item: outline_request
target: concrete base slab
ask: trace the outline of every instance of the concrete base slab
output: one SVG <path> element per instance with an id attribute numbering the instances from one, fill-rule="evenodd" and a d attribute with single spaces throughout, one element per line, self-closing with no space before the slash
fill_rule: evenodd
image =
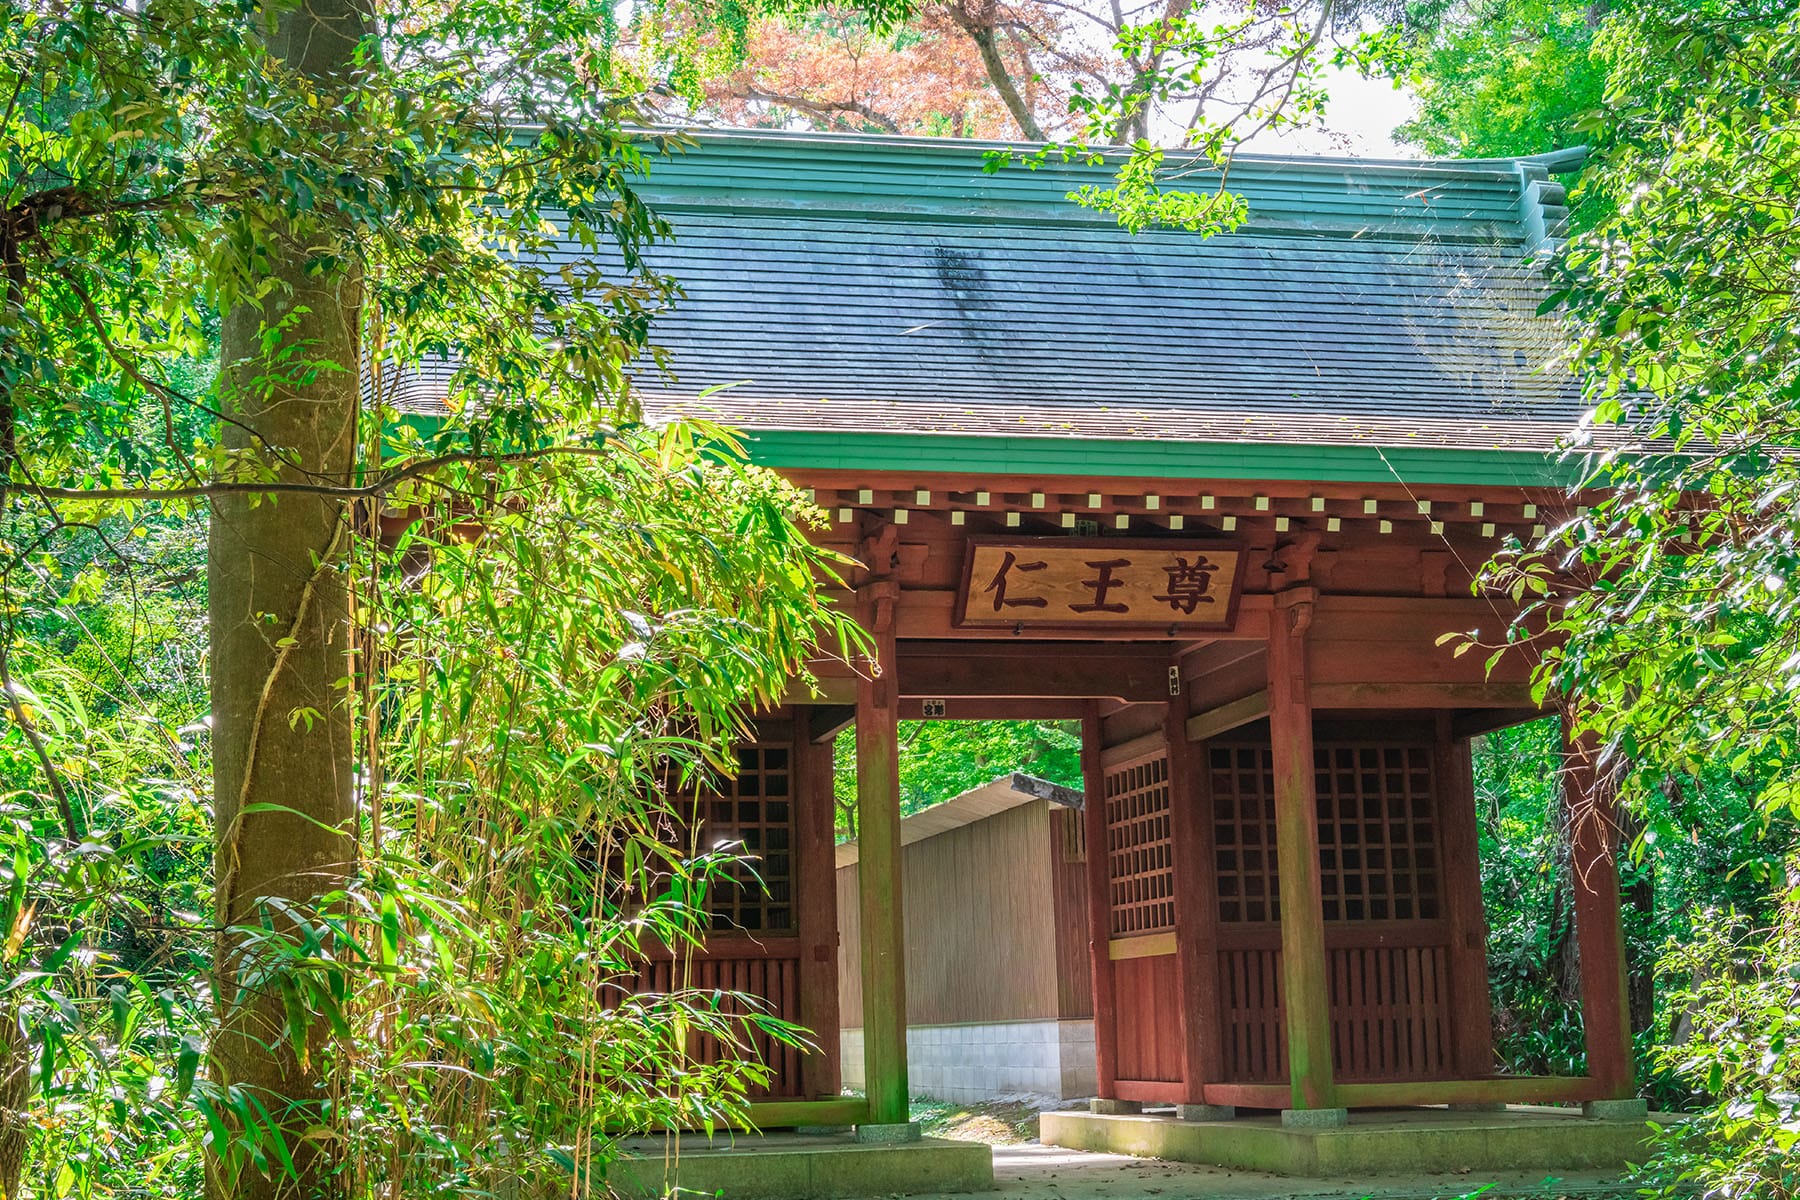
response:
<path id="1" fill-rule="evenodd" d="M 1285 1129 L 1299 1129 L 1310 1130 L 1344 1127 L 1348 1122 L 1349 1113 L 1347 1108 L 1319 1108 L 1300 1110 L 1282 1110 L 1280 1114 L 1281 1125 Z"/>
<path id="2" fill-rule="evenodd" d="M 1331 1177 L 1390 1175 L 1395 1172 L 1523 1172 L 1614 1168 L 1646 1159 L 1649 1130 L 1643 1123 L 1587 1119 L 1574 1109 L 1515 1106 L 1496 1113 L 1453 1112 L 1440 1108 L 1352 1112 L 1341 1127 L 1286 1127 L 1277 1116 L 1244 1117 L 1217 1123 L 1182 1121 L 1159 1115 L 1106 1115 L 1065 1111 L 1040 1114 L 1040 1139 L 1045 1144 L 1074 1149 L 1150 1157 L 1292 1176 Z"/>
<path id="3" fill-rule="evenodd" d="M 1471 1174 L 1408 1172 L 1405 1163 L 1395 1163 L 1382 1177 L 1333 1177 L 1310 1179 L 1164 1160 L 1074 1150 L 1031 1144 L 994 1147 L 993 1160 L 998 1194 L 976 1200 L 1448 1200 L 1480 1191 L 1481 1200 L 1635 1200 L 1640 1184 L 1615 1170 Z"/>
<path id="4" fill-rule="evenodd" d="M 995 1188 L 991 1149 L 987 1144 L 927 1138 L 905 1142 L 865 1143 L 846 1135 L 721 1134 L 711 1139 L 693 1134 L 628 1138 L 623 1147 L 627 1154 L 608 1168 L 604 1181 L 615 1194 L 628 1200 L 657 1200 L 676 1188 L 726 1200 L 839 1200 L 856 1197 L 987 1191 Z"/>

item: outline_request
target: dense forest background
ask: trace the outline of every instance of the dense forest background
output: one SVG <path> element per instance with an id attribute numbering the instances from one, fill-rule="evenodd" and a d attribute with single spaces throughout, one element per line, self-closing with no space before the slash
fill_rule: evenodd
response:
<path id="1" fill-rule="evenodd" d="M 1159 193 L 1152 169 L 1169 159 L 1220 162 L 1261 134 L 1326 126 L 1333 71 L 1393 81 L 1416 100 L 1396 138 L 1425 154 L 1518 155 L 1588 144 L 1568 249 L 1547 267 L 1571 365 L 1590 379 L 1594 421 L 1621 427 L 1642 454 L 1591 464 L 1616 499 L 1494 564 L 1486 581 L 1529 600 L 1562 638 L 1539 679 L 1605 747 L 1626 791 L 1632 1008 L 1646 1094 L 1699 1117 L 1667 1145 L 1657 1179 L 1717 1195 L 1790 1197 L 1800 1188 L 1800 919 L 1794 900 L 1800 544 L 1800 321 L 1800 20 L 1784 0 L 1400 0 L 1115 4 L 982 0 L 852 4 L 314 3 L 253 10 L 225 0 L 6 0 L 0 35 L 0 944 L 0 1196 L 487 1195 L 535 1172 L 589 1188 L 621 1124 L 724 1119 L 757 1081 L 755 1066 L 695 1071 L 680 1049 L 688 1030 L 747 1036 L 702 995 L 637 1008 L 600 1002 L 644 938 L 681 943 L 722 856 L 668 844 L 660 789 L 726 772 L 746 712 L 778 695 L 820 629 L 850 654 L 866 647 L 812 596 L 811 578 L 845 568 L 805 549 L 805 500 L 736 456 L 724 430 L 636 432 L 622 367 L 645 351 L 680 284 L 645 271 L 638 250 L 667 231 L 630 188 L 663 147 L 622 132 L 644 119 L 1050 140 L 1070 150 L 1122 146 L 1120 187 L 1085 199 L 1127 222 L 1218 232 L 1242 211 Z M 1476 755 L 1498 1044 L 1511 1071 L 1577 1069 L 1565 828 L 1556 816 L 1555 727 L 1540 722 L 1484 738 Z M 1065 725 L 906 726 L 907 812 L 1015 769 L 1078 785 L 1075 733 Z M 382 363 L 455 356 L 461 413 L 433 432 L 386 423 L 355 384 L 365 350 Z M 607 271 L 570 283 L 493 249 L 541 247 L 550 221 L 591 244 Z M 301 886 L 260 896 L 247 879 L 284 854 L 316 866 Z M 379 525 L 387 506 L 427 514 L 398 536 Z M 283 423 L 297 398 L 319 415 L 306 429 Z M 666 1090 L 643 1064 L 687 1072 Z M 1607 585 L 1568 594 L 1571 573 Z"/>

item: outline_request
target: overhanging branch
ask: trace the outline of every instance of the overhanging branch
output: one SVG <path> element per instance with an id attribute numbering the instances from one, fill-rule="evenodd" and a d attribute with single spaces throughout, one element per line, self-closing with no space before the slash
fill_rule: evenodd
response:
<path id="1" fill-rule="evenodd" d="M 603 457 L 609 452 L 604 443 L 596 446 L 565 446 L 502 454 L 463 452 L 422 459 L 382 474 L 376 481 L 361 485 L 338 485 L 276 481 L 219 481 L 167 488 L 71 488 L 34 485 L 27 489 L 43 499 L 70 501 L 123 500 L 159 501 L 231 495 L 301 494 L 354 500 L 380 496 L 406 481 L 418 479 L 446 466 L 484 462 L 498 466 L 562 456 L 592 458 Z"/>

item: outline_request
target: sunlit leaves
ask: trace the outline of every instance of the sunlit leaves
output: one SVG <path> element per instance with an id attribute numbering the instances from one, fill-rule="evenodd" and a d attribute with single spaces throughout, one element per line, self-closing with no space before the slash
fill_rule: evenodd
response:
<path id="1" fill-rule="evenodd" d="M 1638 8 L 1614 14 L 1596 43 L 1609 67 L 1608 98 L 1617 140 L 1585 188 L 1608 199 L 1615 214 L 1572 243 L 1557 288 L 1580 339 L 1576 351 L 1596 394 L 1587 432 L 1594 482 L 1612 493 L 1558 531 L 1527 570 L 1567 577 L 1581 587 L 1553 586 L 1538 607 L 1551 632 L 1540 680 L 1575 698 L 1583 723 L 1599 732 L 1642 789 L 1654 788 L 1668 771 L 1689 774 L 1716 763 L 1764 786 L 1786 774 L 1800 746 L 1792 689 L 1800 683 L 1800 594 L 1789 583 L 1800 568 L 1800 509 L 1791 503 L 1800 465 L 1786 449 L 1799 435 L 1800 360 L 1792 336 L 1800 238 L 1793 178 L 1800 161 L 1800 30 L 1791 16 Z M 1671 63 L 1683 73 L 1678 87 L 1665 79 Z"/>

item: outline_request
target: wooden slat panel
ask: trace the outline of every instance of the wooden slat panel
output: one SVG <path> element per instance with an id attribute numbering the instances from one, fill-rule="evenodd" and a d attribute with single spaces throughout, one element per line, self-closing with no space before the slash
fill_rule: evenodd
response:
<path id="1" fill-rule="evenodd" d="M 1050 856 L 1058 1018 L 1062 1020 L 1091 1019 L 1094 1014 L 1093 980 L 1089 941 L 1090 918 L 1089 913 L 1085 816 L 1081 811 L 1053 806 L 1050 810 Z"/>
<path id="2" fill-rule="evenodd" d="M 608 1006 L 615 1007 L 633 995 L 654 1006 L 658 998 L 680 990 L 734 993 L 750 999 L 721 1000 L 720 1011 L 732 1016 L 747 1016 L 751 1011 L 764 1012 L 787 1021 L 799 1022 L 799 965 L 796 958 L 754 958 L 735 960 L 714 957 L 681 963 L 665 959 L 642 962 L 635 976 L 616 982 L 617 988 L 608 992 Z M 767 1086 L 750 1088 L 750 1099 L 785 1099 L 801 1097 L 800 1051 L 759 1033 L 745 1032 L 742 1040 L 748 1044 L 748 1059 L 769 1065 L 773 1076 Z M 699 1064 L 718 1064 L 730 1051 L 714 1037 L 696 1037 L 687 1049 L 690 1056 Z"/>
<path id="3" fill-rule="evenodd" d="M 1274 1082 L 1286 1079 L 1286 1059 L 1279 948 L 1223 950 L 1218 956 L 1225 1037 L 1224 1069 L 1230 1083 Z"/>
<path id="4" fill-rule="evenodd" d="M 1452 1078 L 1455 1068 L 1449 1033 L 1449 955 L 1443 946 L 1362 947 L 1337 948 L 1329 951 L 1335 1062 L 1340 1078 L 1367 1081 Z"/>
<path id="5" fill-rule="evenodd" d="M 1179 1083 L 1182 1077 L 1182 1045 L 1175 955 L 1121 959 L 1112 963 L 1116 988 L 1117 1024 L 1117 1079 Z"/>

